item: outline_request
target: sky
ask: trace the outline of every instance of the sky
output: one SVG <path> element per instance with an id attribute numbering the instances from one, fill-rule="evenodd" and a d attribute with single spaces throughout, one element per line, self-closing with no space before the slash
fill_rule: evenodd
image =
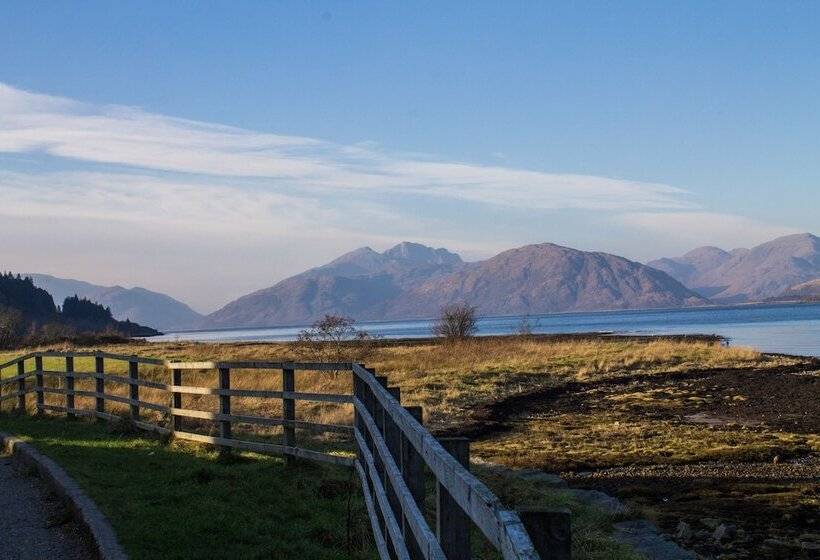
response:
<path id="1" fill-rule="evenodd" d="M 750 246 L 789 233 L 819 230 L 820 188 L 820 3 L 804 2 L 328 2 L 10 2 L 0 4 L 0 269 L 46 273 L 108 285 L 140 286 L 169 294 L 207 313 L 234 299 L 366 244 L 381 251 L 405 239 L 450 249 L 473 261 L 528 243 L 552 242 L 580 249 L 606 251 L 641 261 L 677 255 L 699 245 Z"/>

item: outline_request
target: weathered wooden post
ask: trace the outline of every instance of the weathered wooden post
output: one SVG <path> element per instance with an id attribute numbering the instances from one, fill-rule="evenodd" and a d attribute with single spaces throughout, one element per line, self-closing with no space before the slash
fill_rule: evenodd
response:
<path id="1" fill-rule="evenodd" d="M 182 385 L 182 371 L 179 369 L 172 369 L 172 383 L 171 392 L 172 390 L 170 421 L 170 429 L 172 433 L 176 431 L 181 431 L 182 427 L 182 417 L 175 414 L 174 409 L 182 409 L 182 394 L 176 391 L 175 387 Z"/>
<path id="2" fill-rule="evenodd" d="M 283 424 L 284 446 L 292 448 L 296 447 L 296 438 L 295 421 L 296 419 L 295 400 L 287 394 L 295 392 L 295 373 L 294 369 L 287 368 L 283 370 L 282 384 L 283 390 L 283 398 L 282 402 L 283 412 Z M 286 457 L 286 463 L 293 464 L 295 456 L 288 454 Z"/>
<path id="3" fill-rule="evenodd" d="M 44 392 L 43 369 L 43 358 L 40 356 L 35 356 L 35 372 L 36 394 L 36 404 L 37 414 L 40 414 L 44 412 Z"/>
<path id="4" fill-rule="evenodd" d="M 232 426 L 229 417 L 231 414 L 231 398 L 229 393 L 231 385 L 230 380 L 230 368 L 219 368 L 219 412 L 222 417 L 219 424 L 220 428 L 220 437 L 224 439 L 231 439 L 232 435 Z M 220 455 L 226 457 L 231 454 L 231 447 L 223 445 L 220 449 Z"/>
<path id="5" fill-rule="evenodd" d="M 421 511 L 424 511 L 425 493 L 424 460 L 403 432 L 399 434 L 401 439 L 401 471 L 405 482 L 415 502 Z M 409 525 L 407 517 L 402 516 L 402 530 L 411 560 L 421 560 L 425 557 Z M 423 411 L 421 406 L 406 406 L 405 408 L 416 421 L 423 425 Z"/>
<path id="6" fill-rule="evenodd" d="M 18 411 L 22 413 L 26 413 L 26 391 L 25 368 L 25 361 L 23 360 L 17 363 L 18 384 Z"/>
<path id="7" fill-rule="evenodd" d="M 96 401 L 96 413 L 105 413 L 105 404 L 104 391 L 105 387 L 104 380 L 104 358 L 98 355 L 95 359 L 95 365 Z"/>
<path id="8" fill-rule="evenodd" d="M 74 356 L 65 356 L 65 369 L 66 373 L 65 380 L 65 403 L 67 414 L 67 418 L 72 419 L 76 418 L 76 414 L 72 411 L 75 409 L 75 388 L 74 365 Z"/>
<path id="9" fill-rule="evenodd" d="M 137 361 L 131 360 L 129 363 L 129 377 L 130 381 L 129 388 L 129 398 L 132 402 L 130 404 L 130 415 L 132 420 L 139 421 L 140 417 L 140 408 L 138 403 L 139 399 L 139 386 L 137 383 L 139 375 L 139 365 Z"/>
<path id="10" fill-rule="evenodd" d="M 551 509 L 522 508 L 518 513 L 526 528 L 534 547 L 543 560 L 571 560 L 571 515 L 569 510 L 563 508 Z"/>
<path id="11" fill-rule="evenodd" d="M 469 517 L 442 484 L 437 482 L 437 537 L 447 560 L 467 560 L 471 559 L 470 536 L 470 530 L 471 522 Z M 469 469 L 469 438 L 443 438 L 438 441 L 464 468 Z"/>
<path id="12" fill-rule="evenodd" d="M 384 438 L 389 454 L 397 467 L 401 469 L 401 446 L 400 429 L 386 409 L 384 411 Z M 383 484 L 387 494 L 388 502 L 394 518 L 401 528 L 403 513 L 396 488 L 386 469 L 383 476 Z M 397 402 L 401 403 L 401 391 L 399 387 L 388 387 L 387 390 L 390 394 Z"/>

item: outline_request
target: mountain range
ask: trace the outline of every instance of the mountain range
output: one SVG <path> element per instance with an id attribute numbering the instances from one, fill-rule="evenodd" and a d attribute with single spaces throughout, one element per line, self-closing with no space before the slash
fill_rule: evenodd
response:
<path id="1" fill-rule="evenodd" d="M 327 264 L 286 279 L 272 286 L 237 299 L 204 319 L 201 325 L 205 328 L 270 326 L 308 323 L 328 313 L 341 314 L 364 320 L 427 318 L 436 315 L 442 305 L 453 302 L 465 302 L 475 306 L 480 314 L 492 315 L 657 307 L 674 307 L 707 304 L 706 299 L 688 289 L 665 273 L 636 262 L 605 253 L 581 251 L 548 243 L 508 250 L 484 261 L 466 263 L 456 253 L 404 241 L 381 254 L 368 247 L 350 252 Z"/>
<path id="2" fill-rule="evenodd" d="M 801 284 L 820 279 L 820 238 L 808 232 L 781 237 L 749 249 L 742 248 L 729 251 L 709 246 L 697 248 L 680 257 L 657 259 L 646 264 L 670 275 L 692 290 L 716 303 L 743 303 L 778 298 Z"/>
<path id="3" fill-rule="evenodd" d="M 107 287 L 76 280 L 59 278 L 44 274 L 29 273 L 22 276 L 31 277 L 34 284 L 50 293 L 56 302 L 62 302 L 68 297 L 76 295 L 110 308 L 114 318 L 121 321 L 128 320 L 164 331 L 183 329 L 195 327 L 203 317 L 187 305 L 169 296 L 138 287 L 128 289 L 120 286 Z"/>
<path id="4" fill-rule="evenodd" d="M 656 308 L 801 299 L 815 301 L 820 298 L 820 237 L 807 233 L 781 237 L 755 247 L 727 250 L 711 246 L 697 248 L 679 257 L 663 258 L 644 264 L 606 253 L 582 251 L 549 243 L 530 245 L 505 251 L 483 261 L 467 262 L 451 251 L 405 241 L 381 253 L 365 246 L 345 254 L 332 261 L 232 301 L 214 313 L 204 317 L 185 304 L 169 296 L 141 288 L 108 287 L 41 274 L 30 274 L 35 284 L 49 292 L 57 302 L 74 295 L 108 306 L 116 319 L 132 321 L 166 331 L 201 328 L 257 327 L 308 324 L 327 313 L 347 315 L 358 320 L 392 320 L 434 317 L 446 303 L 463 302 L 476 306 L 481 315 L 506 315 L 611 309 Z"/>

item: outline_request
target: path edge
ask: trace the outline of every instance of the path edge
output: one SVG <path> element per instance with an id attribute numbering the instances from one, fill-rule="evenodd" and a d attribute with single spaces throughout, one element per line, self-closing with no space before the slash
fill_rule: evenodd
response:
<path id="1" fill-rule="evenodd" d="M 99 560 L 127 560 L 127 555 L 120 544 L 110 523 L 97 506 L 70 476 L 54 461 L 37 450 L 30 444 L 18 438 L 0 432 L 0 448 L 17 461 L 27 466 L 35 468 L 43 480 L 68 506 L 73 516 L 90 537 Z"/>

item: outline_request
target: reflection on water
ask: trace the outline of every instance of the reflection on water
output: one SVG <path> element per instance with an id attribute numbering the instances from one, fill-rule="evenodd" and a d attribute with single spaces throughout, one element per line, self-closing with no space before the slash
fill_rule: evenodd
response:
<path id="1" fill-rule="evenodd" d="M 628 334 L 717 334 L 728 338 L 733 345 L 751 346 L 770 352 L 820 356 L 820 304 L 790 305 L 772 305 L 739 306 L 664 310 L 639 310 L 535 315 L 527 318 L 533 333 L 610 332 Z M 254 329 L 236 329 L 171 333 L 149 339 L 153 341 L 281 341 L 294 340 L 303 326 Z M 357 327 L 386 338 L 417 338 L 430 336 L 431 322 L 427 320 L 359 323 Z M 522 320 L 521 316 L 481 318 L 478 323 L 480 335 L 508 334 L 517 332 Z"/>

